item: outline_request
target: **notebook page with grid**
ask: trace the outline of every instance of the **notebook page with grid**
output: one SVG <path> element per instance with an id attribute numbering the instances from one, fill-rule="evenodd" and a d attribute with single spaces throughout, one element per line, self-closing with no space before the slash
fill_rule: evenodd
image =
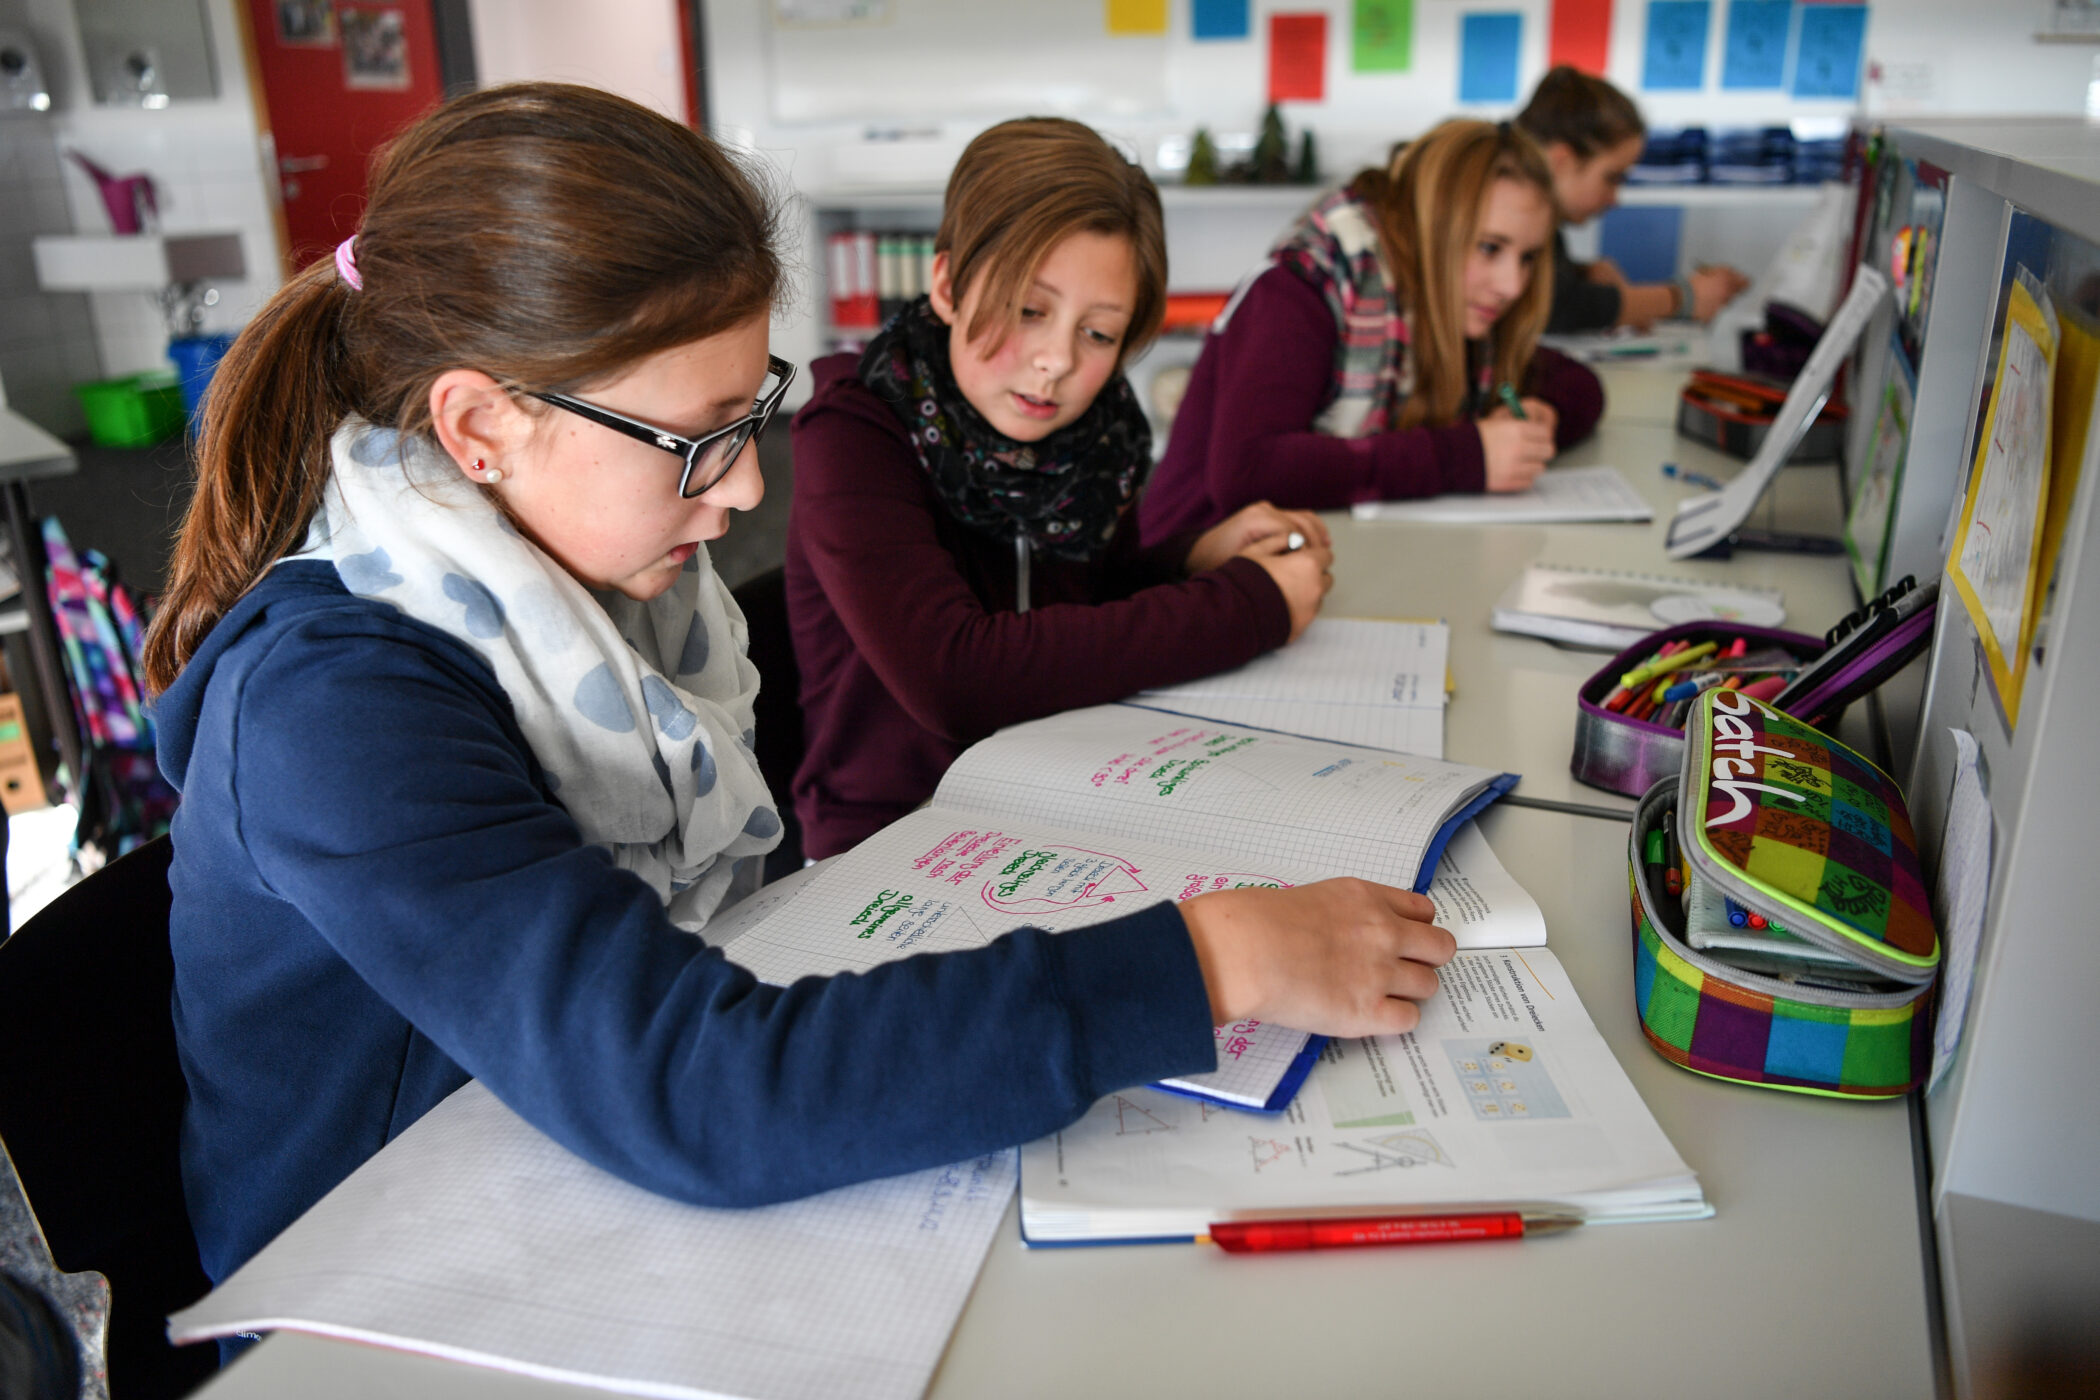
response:
<path id="1" fill-rule="evenodd" d="M 1310 877 L 1301 871 L 1239 859 L 1232 853 L 1202 853 L 1147 840 L 1113 839 L 1031 821 L 989 823 L 935 806 L 910 814 L 827 863 L 789 905 L 762 919 L 725 945 L 729 958 L 768 983 L 787 984 L 799 977 L 860 971 L 909 954 L 974 949 L 1024 925 L 1059 932 L 1113 919 L 1164 899 L 1184 899 L 1225 887 L 1298 884 Z M 1219 1069 L 1164 1082 L 1170 1087 L 1250 1108 L 1266 1104 L 1308 1041 L 1305 1032 L 1273 1023 L 1245 1021 L 1216 1029 Z"/>
<path id="2" fill-rule="evenodd" d="M 1111 704 L 1078 710 L 1009 728 L 968 749 L 945 776 L 933 800 L 940 806 L 990 815 L 1009 814 L 1116 837 L 1164 840 L 1192 849 L 1279 863 L 1313 878 L 1356 876 L 1413 889 L 1432 840 L 1449 818 L 1499 776 L 1486 769 L 1399 753 L 1378 752 Z"/>
<path id="3" fill-rule="evenodd" d="M 768 1400 L 827 1400 L 842 1395 L 909 1400 L 924 1393 L 1006 1208 L 1016 1174 L 1010 1149 L 948 1167 L 849 1187 L 794 1203 L 746 1210 L 710 1210 L 670 1201 L 589 1166 L 524 1122 L 477 1082 L 463 1087 L 370 1160 L 200 1302 L 169 1321 L 176 1342 L 273 1329 L 296 1330 L 384 1345 L 548 1379 L 676 1400 L 763 1396 Z"/>

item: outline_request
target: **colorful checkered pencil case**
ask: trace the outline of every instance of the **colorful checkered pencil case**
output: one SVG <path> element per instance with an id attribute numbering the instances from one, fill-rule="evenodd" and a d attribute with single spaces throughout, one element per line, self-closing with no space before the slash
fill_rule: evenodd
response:
<path id="1" fill-rule="evenodd" d="M 1637 807 L 1631 846 L 1637 1006 L 1646 1035 L 1663 1056 L 1695 1072 L 1745 1083 L 1843 1097 L 1890 1097 L 1914 1087 L 1929 1069 L 1931 1000 L 1940 954 L 1910 821 L 1899 788 L 1878 768 L 1819 731 L 1736 691 L 1704 693 L 1688 719 L 1685 765 L 1677 778 L 1656 783 Z M 1782 929 L 1822 956 L 1796 963 L 1692 946 L 1677 892 L 1687 874 L 1764 926 Z M 1667 831 L 1681 851 L 1682 870 L 1672 881 L 1669 867 Z"/>

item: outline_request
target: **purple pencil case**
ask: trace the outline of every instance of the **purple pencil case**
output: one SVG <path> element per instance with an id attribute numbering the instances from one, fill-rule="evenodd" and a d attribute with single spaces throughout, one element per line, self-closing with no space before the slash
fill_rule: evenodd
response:
<path id="1" fill-rule="evenodd" d="M 1880 685 L 1930 644 L 1936 617 L 1936 597 L 1917 609 L 1854 659 L 1842 662 L 1833 657 L 1833 674 L 1813 684 L 1805 695 L 1787 702 L 1785 711 L 1817 728 L 1830 730 L 1846 704 Z"/>
<path id="2" fill-rule="evenodd" d="M 1605 708 L 1605 700 L 1618 688 L 1620 677 L 1670 641 L 1682 639 L 1692 646 L 1712 640 L 1724 648 L 1740 636 L 1750 648 L 1779 647 L 1803 661 L 1812 660 L 1826 648 L 1822 639 L 1783 630 L 1706 620 L 1679 624 L 1657 631 L 1617 654 L 1580 686 L 1571 772 L 1579 782 L 1631 797 L 1640 797 L 1664 777 L 1674 777 L 1680 770 L 1685 746 L 1683 729 L 1647 720 L 1636 720 Z"/>

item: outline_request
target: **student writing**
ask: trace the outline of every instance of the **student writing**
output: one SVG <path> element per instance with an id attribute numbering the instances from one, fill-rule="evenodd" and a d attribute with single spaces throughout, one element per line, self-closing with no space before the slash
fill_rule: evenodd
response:
<path id="1" fill-rule="evenodd" d="M 1266 498 L 1291 508 L 1338 509 L 1365 500 L 1527 488 L 1558 449 L 1589 434 L 1603 410 L 1602 386 L 1589 370 L 1536 345 L 1550 296 L 1550 269 L 1540 266 L 1552 234 L 1551 176 L 1533 142 L 1507 124 L 1450 120 L 1400 151 L 1387 169 L 1367 171 L 1312 207 L 1275 246 L 1272 265 L 1245 285 L 1206 339 L 1140 516 L 1148 542 L 1214 522 L 1251 500 Z M 1496 403 L 1504 383 L 1523 389 L 1525 418 Z"/>
<path id="2" fill-rule="evenodd" d="M 1606 80 L 1563 64 L 1548 71 L 1515 121 L 1542 146 L 1550 168 L 1561 221 L 1583 224 L 1614 207 L 1628 170 L 1637 162 L 1645 140 L 1645 124 L 1632 100 Z M 1684 278 L 1668 283 L 1632 284 L 1609 258 L 1578 264 L 1569 255 L 1564 234 L 1556 228 L 1554 239 L 1554 292 L 1547 330 L 1557 334 L 1597 330 L 1619 325 L 1645 329 L 1656 320 L 1674 316 L 1707 321 L 1748 285 L 1748 279 L 1729 266 L 1701 266 Z"/>
<path id="3" fill-rule="evenodd" d="M 952 1160 L 1053 1130 L 1113 1087 L 1214 1066 L 1212 1024 L 1248 1015 L 1344 1034 L 1407 1029 L 1453 945 L 1420 897 L 1354 881 L 1206 896 L 1052 939 L 1027 929 L 970 952 L 904 959 L 859 975 L 763 987 L 692 933 L 746 884 L 780 824 L 748 746 L 756 686 L 742 621 L 705 548 L 763 494 L 752 441 L 778 400 L 788 366 L 768 355 L 767 316 L 782 284 L 774 211 L 751 178 L 701 134 L 594 89 L 529 84 L 465 95 L 420 120 L 377 158 L 361 230 L 275 295 L 218 368 L 200 439 L 199 481 L 146 652 L 165 771 L 184 793 L 172 830 L 174 1020 L 189 1095 L 181 1147 L 185 1192 L 207 1274 L 218 1280 L 471 1075 L 576 1154 L 639 1185 L 691 1202 L 748 1205 Z"/>
<path id="4" fill-rule="evenodd" d="M 807 752 L 794 783 L 806 852 L 819 857 L 842 851 L 925 801 L 962 748 L 1006 725 L 1229 669 L 1298 635 L 1330 586 L 1328 535 L 1315 517 L 1255 504 L 1208 531 L 1183 530 L 1141 551 L 1131 502 L 1151 462 L 1151 433 L 1121 368 L 1158 330 L 1167 266 L 1158 197 L 1148 177 L 1083 124 L 1055 118 L 1001 123 L 974 139 L 957 163 L 944 202 L 930 293 L 902 312 L 861 354 L 817 361 L 815 397 L 794 419 L 795 488 L 787 553 L 789 599 L 806 716 Z M 1299 552 L 1286 549 L 1293 531 L 1311 542 Z"/>

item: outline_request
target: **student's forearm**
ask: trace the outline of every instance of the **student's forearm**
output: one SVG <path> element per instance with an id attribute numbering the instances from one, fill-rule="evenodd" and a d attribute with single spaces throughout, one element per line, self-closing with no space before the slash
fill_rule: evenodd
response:
<path id="1" fill-rule="evenodd" d="M 1671 318 L 1686 314 L 1681 307 L 1681 296 L 1675 284 L 1657 283 L 1631 285 L 1623 289 L 1618 324 L 1643 328 L 1658 320 Z"/>

